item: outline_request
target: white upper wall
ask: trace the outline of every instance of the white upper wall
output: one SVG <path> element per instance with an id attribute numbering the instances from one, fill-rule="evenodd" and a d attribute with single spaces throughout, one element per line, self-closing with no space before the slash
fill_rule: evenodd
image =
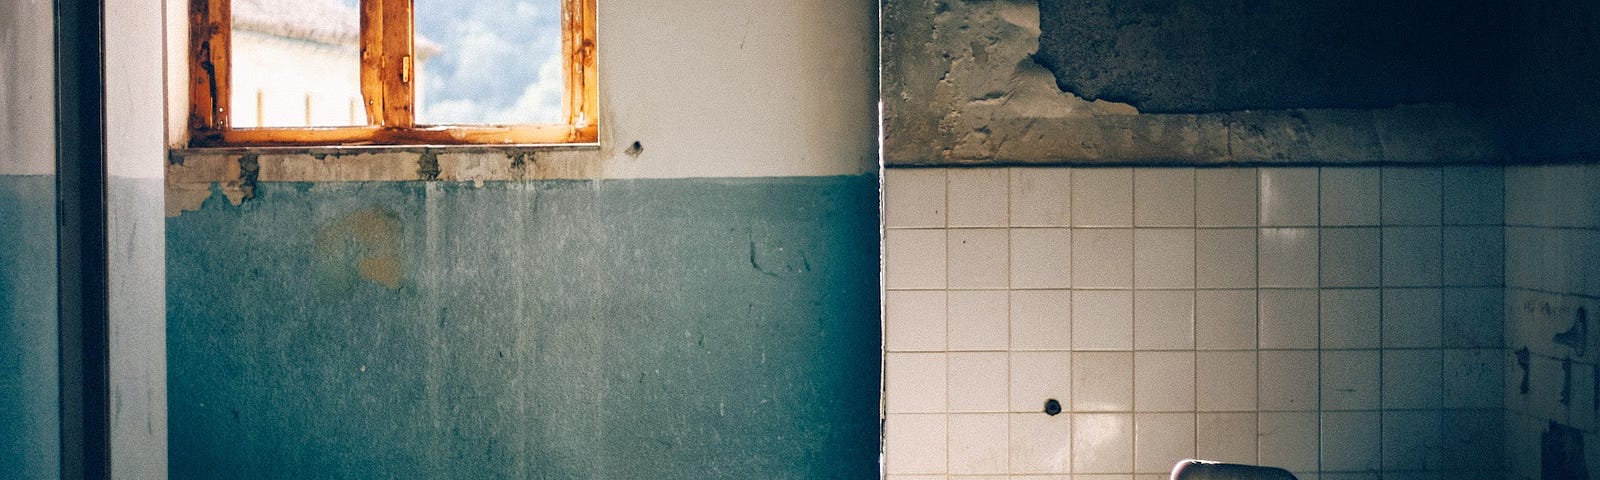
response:
<path id="1" fill-rule="evenodd" d="M 53 2 L 45 0 L 8 0 L 0 3 L 0 175 L 38 175 L 54 173 L 54 113 L 53 22 Z"/>
<path id="2" fill-rule="evenodd" d="M 676 2 L 641 0 L 598 1 L 601 137 L 606 177 L 729 177 L 857 174 L 875 169 L 877 162 L 877 39 L 876 2 L 821 0 L 754 2 L 730 0 L 695 0 Z M 636 140 L 644 150 L 636 159 L 623 153 Z"/>
<path id="3" fill-rule="evenodd" d="M 877 164 L 877 2 L 864 1 L 802 0 L 789 2 L 600 0 L 598 16 L 600 126 L 599 177 L 611 178 L 747 177 L 848 175 L 874 171 Z M 180 139 L 186 115 L 184 8 L 168 0 L 169 139 Z M 635 141 L 643 148 L 637 156 L 626 153 Z"/>
<path id="4" fill-rule="evenodd" d="M 163 70 L 163 33 L 162 0 L 122 0 L 105 3 L 105 36 L 106 113 L 108 174 L 114 177 L 160 179 L 164 174 L 165 146 L 163 141 L 164 105 L 161 93 L 164 89 Z"/>

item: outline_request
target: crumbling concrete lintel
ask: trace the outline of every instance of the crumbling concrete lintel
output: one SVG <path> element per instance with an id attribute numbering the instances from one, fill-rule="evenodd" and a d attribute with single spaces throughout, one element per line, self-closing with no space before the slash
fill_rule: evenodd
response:
<path id="1" fill-rule="evenodd" d="M 937 2 L 890 0 L 884 6 L 884 164 L 891 166 L 1084 164 L 1312 164 L 1493 163 L 1505 158 L 1504 133 L 1492 114 L 1453 104 L 1408 105 L 1374 109 L 1306 109 L 1165 114 L 1143 114 L 1128 104 L 1085 100 L 1058 89 L 1053 74 L 1033 61 L 1039 45 L 1039 13 L 1037 0 L 968 1 L 948 0 Z"/>

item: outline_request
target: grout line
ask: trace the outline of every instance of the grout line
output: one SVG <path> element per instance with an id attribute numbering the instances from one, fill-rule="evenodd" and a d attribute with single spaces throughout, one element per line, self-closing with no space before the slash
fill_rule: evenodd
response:
<path id="1" fill-rule="evenodd" d="M 1318 229 L 1317 233 L 1318 243 L 1316 249 L 1317 291 L 1315 313 L 1316 341 L 1315 345 L 1316 357 L 1315 373 L 1316 383 L 1316 395 L 1312 404 L 1317 412 L 1314 421 L 1316 426 L 1315 449 L 1315 457 L 1317 470 L 1319 474 L 1324 471 L 1322 449 L 1322 407 L 1321 403 L 1322 383 L 1322 318 L 1321 314 L 1323 285 L 1322 280 L 1322 267 L 1323 253 L 1321 247 L 1324 233 L 1321 228 L 1323 218 L 1322 205 L 1323 179 L 1323 168 L 1317 168 L 1316 210 Z"/>
<path id="2" fill-rule="evenodd" d="M 1256 237 L 1255 255 L 1256 259 L 1256 279 L 1252 305 L 1255 312 L 1255 342 L 1253 346 L 1256 350 L 1255 373 L 1256 378 L 1255 401 L 1255 434 L 1252 438 L 1256 455 L 1256 464 L 1263 464 L 1260 437 L 1261 430 L 1260 367 L 1261 313 L 1260 305 L 1261 277 L 1262 264 L 1261 259 L 1261 241 L 1263 229 L 1261 219 L 1262 196 L 1261 179 L 1262 171 L 1258 168 L 1252 169 L 1255 185 L 1254 204 L 1256 221 L 1254 226 Z"/>
<path id="3" fill-rule="evenodd" d="M 1376 463 L 1379 471 L 1383 471 L 1384 446 L 1383 437 L 1384 409 L 1384 391 L 1382 387 L 1385 344 L 1383 332 L 1387 319 L 1385 313 L 1385 306 L 1386 288 L 1380 288 L 1378 302 L 1378 355 L 1377 410 L 1377 456 Z M 1379 227 L 1378 233 L 1379 237 L 1378 285 L 1382 287 L 1386 284 L 1383 259 L 1385 254 L 1384 243 L 1384 233 L 1387 227 Z M 1378 168 L 1379 178 L 1379 193 L 1378 197 L 1379 223 L 1383 225 L 1385 188 L 1384 180 L 1387 172 L 1385 168 Z"/>
<path id="4" fill-rule="evenodd" d="M 944 183 L 944 218 L 945 250 L 944 254 L 945 276 L 944 288 L 946 295 L 946 349 L 948 350 L 950 335 L 950 307 L 949 303 L 950 271 L 949 213 L 950 209 L 950 178 L 948 169 L 940 169 Z M 948 474 L 951 469 L 950 460 L 951 430 L 950 417 L 950 357 L 948 351 L 942 355 L 945 365 L 945 397 L 944 404 L 941 410 L 946 429 L 944 441 L 945 459 L 945 467 L 943 473 Z"/>

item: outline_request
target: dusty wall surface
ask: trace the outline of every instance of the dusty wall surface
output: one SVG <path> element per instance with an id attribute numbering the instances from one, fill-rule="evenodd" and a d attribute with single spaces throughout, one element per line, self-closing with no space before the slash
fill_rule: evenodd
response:
<path id="1" fill-rule="evenodd" d="M 600 2 L 600 143 L 580 147 L 322 148 L 174 152 L 165 169 L 171 476 L 486 478 L 874 478 L 876 473 L 879 352 L 874 10 L 871 2 L 800 1 L 781 4 L 700 0 L 689 2 Z"/>
<path id="2" fill-rule="evenodd" d="M 40 0 L 0 2 L 0 353 L 0 419 L 0 478 L 45 479 L 59 477 L 59 397 L 57 332 L 55 144 L 53 114 L 52 2 Z"/>
<path id="3" fill-rule="evenodd" d="M 1234 0 L 1197 2 L 1084 0 L 1080 1 L 1041 0 L 1041 46 L 1034 58 L 1050 69 L 1062 90 L 1087 98 L 1129 103 L 1144 113 L 1168 113 L 1307 108 L 1379 108 L 1418 103 L 1483 103 L 1507 81 L 1503 50 L 1508 39 L 1510 6 L 1501 1 L 1459 0 L 1305 2 L 1292 0 Z"/>
<path id="4" fill-rule="evenodd" d="M 1112 50 L 1104 59 L 1079 59 L 1116 73 L 1112 78 L 1097 77 L 1099 82 L 1131 78 L 1172 87 L 1158 91 L 1176 100 L 1153 107 L 1204 113 L 1152 114 L 1136 108 L 1151 96 L 1109 95 L 1133 104 L 1104 99 L 1090 100 L 1059 89 L 1060 78 L 1036 60 L 1045 26 L 1055 46 L 1110 34 L 1111 24 L 1060 25 L 1063 12 L 1052 11 L 1049 23 L 1041 21 L 1040 3 L 1025 0 L 991 2 L 892 0 L 884 3 L 883 40 L 884 161 L 889 165 L 1174 163 L 1178 164 L 1487 162 L 1503 157 L 1501 122 L 1479 108 L 1430 102 L 1436 96 L 1398 92 L 1348 103 L 1336 98 L 1303 104 L 1328 108 L 1229 109 L 1254 102 L 1230 101 L 1223 91 L 1193 92 L 1170 85 L 1204 80 L 1207 72 L 1231 82 L 1230 69 L 1251 70 L 1227 60 L 1199 72 L 1164 71 L 1159 79 L 1146 78 L 1141 69 L 1182 68 L 1196 60 L 1183 48 L 1165 50 L 1159 44 L 1140 51 L 1151 58 L 1136 63 Z M 1280 85 L 1255 99 L 1246 84 L 1235 95 L 1268 107 L 1297 105 L 1282 98 L 1297 97 Z M 1157 34 L 1151 41 L 1203 25 L 1171 25 L 1139 27 Z M 1384 87 L 1383 81 L 1366 85 L 1351 85 L 1341 98 Z M 1095 90 L 1116 91 L 1129 82 L 1115 82 Z M 1138 28 L 1124 26 L 1117 34 L 1139 34 Z M 1224 58 L 1228 52 L 1208 52 L 1211 59 Z M 1157 10 L 1142 15 L 1160 17 L 1170 13 Z M 1064 59 L 1078 52 L 1055 52 Z M 1369 109 L 1375 103 L 1396 105 Z"/>
<path id="5" fill-rule="evenodd" d="M 245 476 L 256 478 L 350 477 L 463 478 L 875 478 L 879 344 L 875 176 L 746 179 L 471 182 L 267 182 L 256 187 L 254 197 L 234 207 L 220 189 L 198 209 L 167 220 L 172 472 L 174 477 Z"/>
<path id="6" fill-rule="evenodd" d="M 1515 122 L 1519 127 L 1512 142 L 1513 156 L 1518 159 L 1545 162 L 1600 162 L 1600 136 L 1594 133 L 1600 129 L 1600 33 L 1595 30 L 1600 23 L 1600 4 L 1577 0 L 1531 0 L 1521 3 L 1515 17 L 1518 34 L 1509 42 L 1514 50 L 1511 65 L 1513 80 L 1507 93 L 1514 103 Z"/>
<path id="7" fill-rule="evenodd" d="M 0 478 L 45 479 L 59 477 L 59 403 L 56 288 L 55 177 L 48 175 L 0 175 L 0 351 L 7 352 L 0 356 Z"/>
<path id="8" fill-rule="evenodd" d="M 165 272 L 165 241 L 163 216 L 165 147 L 163 140 L 164 98 L 153 93 L 162 91 L 162 19 L 161 0 L 107 2 L 105 10 L 105 140 L 107 171 L 107 237 L 109 258 L 110 356 L 110 394 L 113 407 L 110 422 L 112 477 L 135 479 L 167 479 L 167 375 L 165 347 L 165 292 L 151 285 L 162 285 Z"/>
<path id="9" fill-rule="evenodd" d="M 1591 165 L 1516 166 L 1506 168 L 1506 258 L 1505 321 L 1507 348 L 1505 355 L 1505 440 L 1509 479 L 1542 479 L 1541 464 L 1545 456 L 1542 437 L 1558 423 L 1583 441 L 1568 451 L 1593 472 L 1600 462 L 1600 356 L 1600 257 L 1600 188 L 1600 166 Z"/>

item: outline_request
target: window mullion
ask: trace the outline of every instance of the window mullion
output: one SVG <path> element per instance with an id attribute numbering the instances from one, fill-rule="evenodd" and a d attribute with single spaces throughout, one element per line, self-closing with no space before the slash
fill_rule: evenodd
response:
<path id="1" fill-rule="evenodd" d="M 384 50 L 384 17 L 383 10 L 384 0 L 360 0 L 360 87 L 368 124 L 380 126 L 387 124 L 385 114 L 386 96 L 384 92 L 383 74 Z"/>
<path id="2" fill-rule="evenodd" d="M 410 128 L 415 126 L 413 105 L 415 80 L 413 8 L 412 0 L 380 0 L 382 4 L 383 23 L 384 31 L 381 39 L 383 47 L 381 75 L 383 88 L 385 127 L 398 128 Z"/>

